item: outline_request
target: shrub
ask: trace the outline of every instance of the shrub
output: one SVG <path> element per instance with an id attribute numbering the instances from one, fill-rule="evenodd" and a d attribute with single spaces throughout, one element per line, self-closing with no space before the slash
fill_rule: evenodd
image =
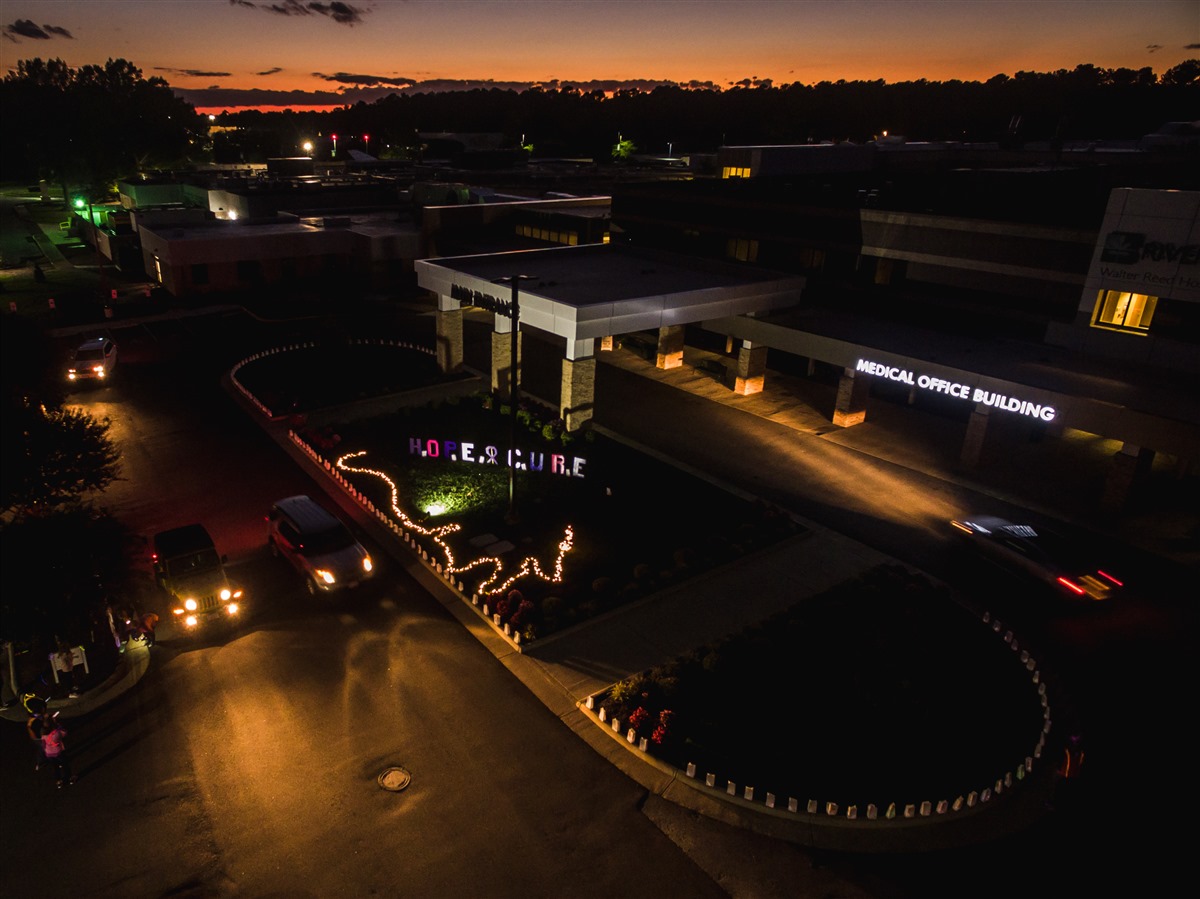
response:
<path id="1" fill-rule="evenodd" d="M 675 564 L 678 568 L 687 569 L 694 567 L 697 563 L 698 559 L 696 551 L 690 547 L 684 547 L 674 551 L 672 557 Z"/>
<path id="2" fill-rule="evenodd" d="M 664 710 L 660 712 L 658 725 L 654 730 L 650 739 L 657 745 L 662 745 L 667 739 L 669 735 L 669 730 L 673 713 L 669 710 Z"/>
<path id="3" fill-rule="evenodd" d="M 619 707 L 640 696 L 648 688 L 645 675 L 637 674 L 616 683 L 610 689 L 608 699 L 618 707 Z"/>
<path id="4" fill-rule="evenodd" d="M 650 713 L 646 710 L 644 706 L 638 706 L 629 716 L 628 722 L 630 727 L 639 732 L 641 728 L 650 718 Z"/>
<path id="5" fill-rule="evenodd" d="M 650 564 L 644 563 L 639 563 L 633 567 L 633 576 L 636 581 L 643 583 L 653 581 L 654 577 L 654 568 Z"/>

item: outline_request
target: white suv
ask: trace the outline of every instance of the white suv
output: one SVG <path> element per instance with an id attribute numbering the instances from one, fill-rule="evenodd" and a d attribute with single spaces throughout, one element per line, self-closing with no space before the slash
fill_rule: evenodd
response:
<path id="1" fill-rule="evenodd" d="M 73 382 L 84 380 L 106 381 L 112 378 L 117 366 L 118 354 L 116 343 L 109 338 L 99 337 L 86 340 L 76 348 L 68 365 L 66 374 L 68 381 Z"/>
<path id="2" fill-rule="evenodd" d="M 276 501 L 268 516 L 268 543 L 273 555 L 285 557 L 304 577 L 309 592 L 314 595 L 357 586 L 373 576 L 375 567 L 372 559 L 366 550 L 354 537 L 344 523 L 307 495 L 297 495 Z"/>

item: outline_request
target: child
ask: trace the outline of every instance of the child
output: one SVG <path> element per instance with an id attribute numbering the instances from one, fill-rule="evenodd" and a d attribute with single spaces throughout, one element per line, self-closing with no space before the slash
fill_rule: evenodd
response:
<path id="1" fill-rule="evenodd" d="M 65 784 L 74 784 L 78 778 L 72 773 L 65 740 L 67 733 L 66 729 L 55 719 L 51 719 L 44 724 L 41 740 L 44 753 L 48 762 L 53 762 L 56 767 L 57 780 L 56 784 L 59 789 L 63 788 Z"/>

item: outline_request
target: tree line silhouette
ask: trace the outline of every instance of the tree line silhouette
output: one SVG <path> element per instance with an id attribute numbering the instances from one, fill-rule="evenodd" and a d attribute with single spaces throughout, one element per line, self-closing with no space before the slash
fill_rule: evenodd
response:
<path id="1" fill-rule="evenodd" d="M 1188 60 L 1157 77 L 1151 69 L 1104 69 L 1089 65 L 1048 73 L 1020 72 L 1015 76 L 998 75 L 984 82 L 930 82 L 845 81 L 735 88 L 721 92 L 661 86 L 649 92 L 624 90 L 609 94 L 572 89 L 515 91 L 494 89 L 435 93 L 394 94 L 380 100 L 322 113 L 240 111 L 219 116 L 222 123 L 281 135 L 284 150 L 318 134 L 339 134 L 341 147 L 355 146 L 352 136 L 369 134 L 377 156 L 386 148 L 413 147 L 418 133 L 501 133 L 508 146 L 531 143 L 534 156 L 584 156 L 606 161 L 618 139 L 630 139 L 641 153 L 660 155 L 714 151 L 722 145 L 779 144 L 873 140 L 885 132 L 915 140 L 1019 143 L 1029 141 L 1135 140 L 1170 121 L 1193 119 L 1200 108 L 1200 60 Z"/>
<path id="2" fill-rule="evenodd" d="M 423 136 L 432 133 L 485 133 L 499 135 L 498 147 L 528 147 L 533 158 L 584 157 L 606 162 L 617 143 L 626 142 L 642 154 L 663 155 L 711 152 L 722 146 L 875 140 L 885 133 L 925 141 L 999 142 L 1012 147 L 1028 142 L 1133 141 L 1171 121 L 1192 121 L 1200 107 L 1200 59 L 1190 59 L 1157 76 L 1152 69 L 1106 69 L 1087 64 L 1048 73 L 999 74 L 985 81 L 844 81 L 804 84 L 740 86 L 724 91 L 661 86 L 651 90 L 586 91 L 572 86 L 521 91 L 494 89 L 399 94 L 326 112 L 226 112 L 216 117 L 217 124 L 237 128 L 208 137 L 210 122 L 177 96 L 162 78 L 143 79 L 140 70 L 123 59 L 72 70 L 62 60 L 23 60 L 0 83 L 0 103 L 10 124 L 3 142 L 3 178 L 10 181 L 40 177 L 61 182 L 104 183 L 148 167 L 165 168 L 191 161 L 262 162 L 272 157 L 301 155 L 304 141 L 314 141 L 316 154 L 330 156 L 332 135 L 340 135 L 339 150 L 360 149 L 380 157 L 419 157 Z"/>

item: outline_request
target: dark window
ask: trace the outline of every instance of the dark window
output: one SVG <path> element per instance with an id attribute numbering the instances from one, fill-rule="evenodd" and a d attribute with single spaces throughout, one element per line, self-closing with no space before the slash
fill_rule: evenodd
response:
<path id="1" fill-rule="evenodd" d="M 237 262 L 237 277 L 240 283 L 244 283 L 257 284 L 262 282 L 262 270 L 260 260 L 242 260 Z"/>
<path id="2" fill-rule="evenodd" d="M 205 285 L 209 284 L 209 276 L 208 265 L 205 263 L 191 265 L 191 277 L 193 285 Z"/>

